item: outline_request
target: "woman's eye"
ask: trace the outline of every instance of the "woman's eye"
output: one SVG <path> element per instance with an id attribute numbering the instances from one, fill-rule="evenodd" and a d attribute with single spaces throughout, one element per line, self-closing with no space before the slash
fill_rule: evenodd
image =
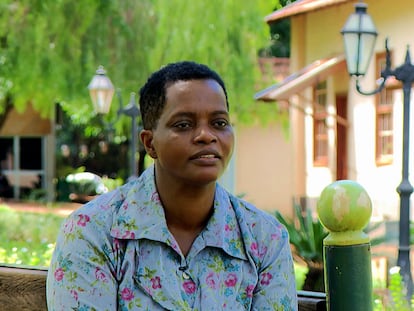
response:
<path id="1" fill-rule="evenodd" d="M 191 123 L 187 121 L 181 121 L 174 124 L 175 129 L 176 128 L 181 129 L 185 129 L 190 127 L 191 125 Z"/>
<path id="2" fill-rule="evenodd" d="M 221 120 L 217 120 L 213 122 L 214 126 L 222 128 L 227 126 L 230 123 L 226 120 L 222 119 Z"/>

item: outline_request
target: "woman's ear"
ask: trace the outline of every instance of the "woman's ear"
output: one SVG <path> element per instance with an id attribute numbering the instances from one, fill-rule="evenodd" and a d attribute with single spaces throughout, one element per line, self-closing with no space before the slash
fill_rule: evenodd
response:
<path id="1" fill-rule="evenodd" d="M 147 153 L 147 154 L 151 156 L 151 158 L 156 159 L 157 157 L 157 155 L 153 145 L 153 131 L 151 130 L 147 130 L 143 129 L 140 133 L 140 138 L 143 145 Z"/>

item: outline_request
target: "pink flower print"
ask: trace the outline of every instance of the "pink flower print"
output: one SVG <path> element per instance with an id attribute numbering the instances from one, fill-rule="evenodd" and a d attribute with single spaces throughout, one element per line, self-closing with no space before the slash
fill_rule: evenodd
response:
<path id="1" fill-rule="evenodd" d="M 256 254 L 259 252 L 257 251 L 258 247 L 257 242 L 256 244 L 255 242 L 251 244 L 251 247 L 250 247 L 254 254 Z"/>
<path id="2" fill-rule="evenodd" d="M 151 201 L 158 203 L 162 202 L 160 200 L 159 194 L 156 192 L 154 192 L 151 197 Z"/>
<path id="3" fill-rule="evenodd" d="M 212 272 L 211 272 L 207 275 L 206 279 L 206 283 L 209 287 L 213 289 L 217 289 L 218 287 L 218 278 L 216 274 Z"/>
<path id="4" fill-rule="evenodd" d="M 122 238 L 127 239 L 134 239 L 135 237 L 135 236 L 134 232 L 132 232 L 128 230 L 126 230 L 123 236 L 122 237 Z"/>
<path id="5" fill-rule="evenodd" d="M 73 220 L 70 220 L 66 222 L 64 226 L 64 230 L 63 228 L 64 233 L 70 233 L 72 232 L 74 227 L 74 223 Z"/>
<path id="6" fill-rule="evenodd" d="M 190 280 L 188 280 L 183 283 L 184 292 L 185 290 L 186 294 L 193 294 L 196 290 L 196 286 L 194 282 Z"/>
<path id="7" fill-rule="evenodd" d="M 269 285 L 270 281 L 273 277 L 271 273 L 266 272 L 267 273 L 263 273 L 261 276 L 260 284 L 263 285 Z"/>
<path id="8" fill-rule="evenodd" d="M 113 241 L 113 246 L 115 251 L 118 251 L 120 248 L 120 242 L 116 237 Z"/>
<path id="9" fill-rule="evenodd" d="M 77 291 L 76 291 L 72 289 L 71 291 L 70 289 L 70 293 L 75 300 L 76 301 L 78 301 L 78 295 Z"/>
<path id="10" fill-rule="evenodd" d="M 157 277 L 151 278 L 152 287 L 153 289 L 157 289 L 162 287 L 161 285 L 160 278 L 159 276 L 155 276 Z"/>
<path id="11" fill-rule="evenodd" d="M 251 249 L 254 255 L 258 257 L 258 258 L 262 258 L 267 251 L 267 247 L 265 246 L 261 247 L 261 249 L 259 249 L 258 244 L 254 242 L 254 243 L 251 244 Z"/>
<path id="12" fill-rule="evenodd" d="M 233 273 L 230 273 L 227 277 L 225 281 L 224 282 L 227 287 L 234 287 L 236 285 L 237 281 L 237 275 Z"/>
<path id="13" fill-rule="evenodd" d="M 231 231 L 231 227 L 227 224 L 225 226 L 225 231 L 227 232 Z"/>
<path id="14" fill-rule="evenodd" d="M 122 209 L 125 210 L 127 210 L 129 205 L 128 202 L 124 201 L 122 205 Z"/>
<path id="15" fill-rule="evenodd" d="M 104 211 L 105 211 L 111 208 L 111 205 L 109 204 L 99 204 L 99 209 L 103 210 Z"/>
<path id="16" fill-rule="evenodd" d="M 117 228 L 112 228 L 111 231 L 111 235 L 114 236 L 119 237 L 120 235 L 120 230 Z"/>
<path id="17" fill-rule="evenodd" d="M 178 244 L 174 241 L 172 241 L 171 245 L 173 249 L 179 253 L 181 252 L 181 250 Z"/>
<path id="18" fill-rule="evenodd" d="M 247 297 L 251 298 L 252 296 L 253 298 L 254 285 L 249 285 L 248 287 L 247 285 L 246 292 Z"/>
<path id="19" fill-rule="evenodd" d="M 61 281 L 64 277 L 64 272 L 62 268 L 59 268 L 55 270 L 54 275 L 56 281 Z"/>
<path id="20" fill-rule="evenodd" d="M 85 227 L 88 222 L 90 221 L 90 217 L 89 216 L 84 214 L 80 214 L 79 217 L 79 221 L 78 219 L 77 225 L 84 227 Z"/>
<path id="21" fill-rule="evenodd" d="M 259 251 L 259 257 L 262 258 L 263 258 L 267 251 L 267 247 L 265 246 L 263 246 Z"/>
<path id="22" fill-rule="evenodd" d="M 278 240 L 280 236 L 280 234 L 273 233 L 272 235 L 271 233 L 271 240 Z"/>
<path id="23" fill-rule="evenodd" d="M 96 279 L 101 281 L 104 282 L 108 282 L 107 277 L 104 271 L 98 267 L 97 267 L 95 271 L 95 275 Z"/>
<path id="24" fill-rule="evenodd" d="M 129 288 L 124 288 L 121 292 L 121 297 L 123 300 L 128 301 L 132 300 L 134 297 L 132 290 Z"/>

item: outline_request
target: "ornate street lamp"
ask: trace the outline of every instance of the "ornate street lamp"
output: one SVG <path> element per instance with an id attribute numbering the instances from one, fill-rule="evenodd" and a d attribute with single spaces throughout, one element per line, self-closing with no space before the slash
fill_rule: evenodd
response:
<path id="1" fill-rule="evenodd" d="M 114 94 L 114 87 L 111 81 L 106 74 L 104 67 L 100 65 L 88 86 L 94 109 L 97 114 L 102 115 L 109 113 L 112 99 Z M 131 93 L 130 100 L 127 106 L 123 107 L 120 92 L 118 91 L 119 108 L 117 112 L 117 117 L 115 123 L 123 113 L 124 114 L 130 117 L 132 122 L 131 131 L 130 161 L 130 178 L 134 178 L 138 175 L 136 158 L 137 140 L 138 131 L 137 118 L 140 117 L 140 111 L 135 99 L 135 93 Z"/>
<path id="2" fill-rule="evenodd" d="M 371 59 L 377 33 L 374 25 L 370 17 L 366 12 L 367 5 L 361 2 L 355 5 L 356 11 L 348 19 L 341 32 L 344 40 L 348 70 L 351 76 L 356 76 L 356 88 L 358 92 L 364 95 L 372 95 L 378 93 L 384 88 L 386 81 L 389 77 L 395 77 L 396 80 L 402 82 L 404 99 L 403 104 L 403 127 L 402 170 L 402 180 L 397 188 L 400 198 L 399 242 L 398 257 L 397 262 L 407 290 L 407 297 L 410 298 L 412 294 L 413 288 L 410 263 L 410 197 L 413 191 L 413 188 L 408 178 L 409 172 L 409 151 L 410 117 L 410 106 L 411 88 L 414 81 L 414 67 L 411 62 L 410 54 L 408 47 L 406 54 L 404 64 L 394 69 L 391 69 L 390 53 L 388 47 L 388 40 L 385 41 L 386 55 L 386 67 L 381 73 L 382 81 L 378 88 L 372 91 L 368 92 L 363 91 L 359 84 L 359 78 L 365 75 L 370 59 Z"/>

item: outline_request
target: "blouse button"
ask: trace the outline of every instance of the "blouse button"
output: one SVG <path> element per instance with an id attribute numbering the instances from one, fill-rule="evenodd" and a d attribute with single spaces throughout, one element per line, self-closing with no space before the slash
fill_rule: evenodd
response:
<path id="1" fill-rule="evenodd" d="M 189 273 L 188 275 L 184 270 L 182 274 L 183 279 L 187 280 L 190 279 Z"/>

